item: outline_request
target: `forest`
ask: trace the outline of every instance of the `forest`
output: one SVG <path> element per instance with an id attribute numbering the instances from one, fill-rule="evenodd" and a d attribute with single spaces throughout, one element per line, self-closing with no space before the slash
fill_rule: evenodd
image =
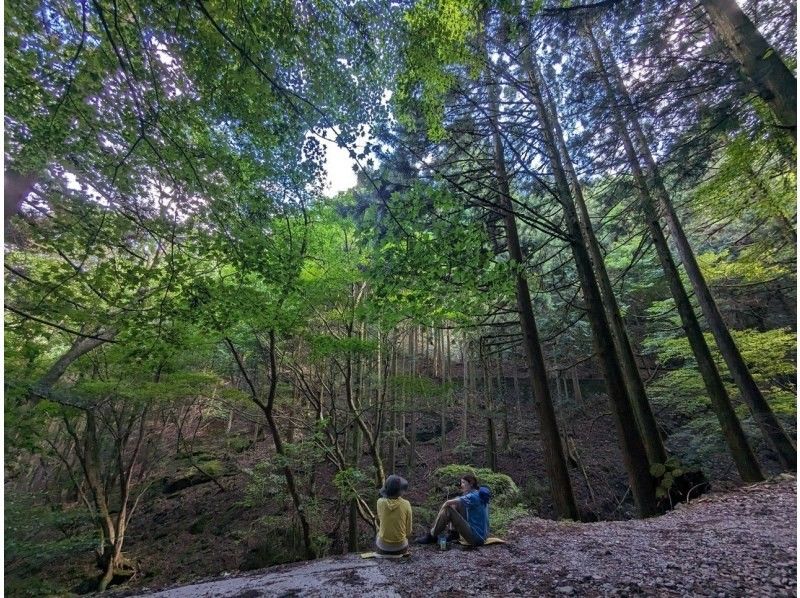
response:
<path id="1" fill-rule="evenodd" d="M 375 538 L 377 491 L 392 472 L 408 478 L 416 526 L 427 525 L 468 468 L 493 489 L 492 526 L 500 535 L 523 516 L 590 522 L 655 517 L 710 490 L 732 489 L 796 470 L 796 4 L 788 0 L 200 0 L 19 0 L 5 3 L 5 179 L 4 326 L 5 592 L 12 596 L 55 595 L 172 582 L 367 549 Z M 346 191 L 330 193 L 333 151 L 345 151 L 358 182 Z"/>

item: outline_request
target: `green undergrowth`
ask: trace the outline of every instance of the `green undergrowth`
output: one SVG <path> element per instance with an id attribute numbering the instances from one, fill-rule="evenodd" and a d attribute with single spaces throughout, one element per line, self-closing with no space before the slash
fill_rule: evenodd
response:
<path id="1" fill-rule="evenodd" d="M 85 575 L 85 555 L 95 547 L 97 538 L 90 519 L 82 508 L 65 509 L 46 506 L 36 497 L 19 495 L 7 492 L 5 497 L 4 520 L 4 557 L 5 563 L 4 584 L 5 596 L 40 596 L 63 595 L 67 590 L 61 583 L 59 576 L 52 575 L 54 568 L 69 567 L 77 580 Z"/>

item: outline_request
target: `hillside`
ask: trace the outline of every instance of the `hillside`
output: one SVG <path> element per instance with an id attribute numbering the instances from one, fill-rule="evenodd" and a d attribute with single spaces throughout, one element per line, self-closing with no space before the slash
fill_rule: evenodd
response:
<path id="1" fill-rule="evenodd" d="M 526 518 L 516 521 L 507 536 L 508 544 L 469 550 L 455 548 L 443 553 L 432 547 L 417 547 L 410 558 L 402 561 L 364 560 L 355 554 L 306 563 L 269 568 L 243 576 L 235 574 L 197 584 L 163 590 L 146 595 L 172 598 L 193 597 L 323 596 L 532 595 L 569 595 L 592 596 L 618 595 L 675 596 L 796 595 L 796 479 L 785 474 L 767 482 L 705 497 L 655 519 L 589 523 L 572 523 Z"/>

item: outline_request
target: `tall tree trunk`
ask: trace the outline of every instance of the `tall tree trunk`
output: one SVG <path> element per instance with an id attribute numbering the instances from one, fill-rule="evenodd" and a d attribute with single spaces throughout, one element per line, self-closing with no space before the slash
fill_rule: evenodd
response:
<path id="1" fill-rule="evenodd" d="M 519 382 L 519 375 L 516 358 L 511 363 L 512 368 L 513 382 L 513 386 L 515 399 L 516 411 L 516 415 L 518 423 L 519 423 L 521 416 L 521 394 Z"/>
<path id="2" fill-rule="evenodd" d="M 526 30 L 524 43 L 525 48 L 523 66 L 529 79 L 531 92 L 542 126 L 546 150 L 552 166 L 556 181 L 556 188 L 562 204 L 571 246 L 593 335 L 595 350 L 602 366 L 621 446 L 622 453 L 632 492 L 640 516 L 647 517 L 656 514 L 656 505 L 654 480 L 650 474 L 647 455 L 627 390 L 601 297 L 588 252 L 582 241 L 583 235 L 565 172 L 561 164 L 554 132 L 542 94 L 542 78 L 534 54 L 530 49 L 530 39 Z"/>
<path id="3" fill-rule="evenodd" d="M 502 448 L 504 452 L 510 450 L 510 434 L 508 416 L 508 394 L 506 390 L 503 373 L 502 353 L 498 353 L 497 360 L 497 395 L 498 399 L 501 403 L 501 408 L 503 428 L 503 439 Z"/>
<path id="4" fill-rule="evenodd" d="M 733 408 L 687 295 L 658 220 L 658 216 L 629 134 L 618 105 L 595 37 L 588 23 L 584 30 L 590 42 L 594 61 L 605 86 L 610 106 L 629 161 L 640 198 L 640 205 L 651 237 L 680 316 L 684 330 L 696 359 L 714 410 L 718 418 L 732 456 L 742 479 L 748 482 L 760 481 L 764 478 Z"/>
<path id="5" fill-rule="evenodd" d="M 468 370 L 468 346 L 466 332 L 464 332 L 462 338 L 462 351 L 463 373 L 462 371 L 463 383 L 462 419 L 461 434 L 461 441 L 462 445 L 466 445 L 468 436 L 467 428 L 468 424 L 468 411 L 469 389 L 469 384 L 470 378 Z"/>
<path id="6" fill-rule="evenodd" d="M 446 430 L 448 408 L 450 404 L 450 399 L 452 395 L 452 382 L 451 339 L 450 330 L 448 327 L 445 332 L 446 340 L 445 344 L 446 348 L 444 379 L 447 388 L 443 401 L 441 415 L 441 445 L 440 449 L 443 457 L 446 450 L 446 444 L 447 428 Z"/>
<path id="7" fill-rule="evenodd" d="M 352 355 L 349 354 L 345 362 L 344 374 L 345 378 L 345 396 L 348 407 L 363 437 L 366 441 L 375 471 L 375 477 L 376 489 L 381 486 L 385 477 L 385 472 L 379 450 L 379 437 L 373 434 L 366 422 L 362 408 L 360 387 L 358 394 L 354 392 L 353 383 L 353 370 Z M 347 335 L 349 339 L 353 336 L 353 321 L 347 324 Z M 357 378 L 362 385 L 361 376 L 362 368 L 359 360 L 357 367 Z M 359 338 L 363 337 L 364 329 L 362 324 L 359 334 Z"/>
<path id="8" fill-rule="evenodd" d="M 554 129 L 553 133 L 564 168 L 571 185 L 585 244 L 591 258 L 615 346 L 622 369 L 622 373 L 650 463 L 664 463 L 667 458 L 667 453 L 659 434 L 658 429 L 634 355 L 613 289 L 590 218 L 580 183 L 565 142 L 556 107 L 548 88 L 543 85 L 542 94 Z"/>
<path id="9" fill-rule="evenodd" d="M 377 359 L 378 367 L 375 404 L 377 413 L 376 414 L 377 423 L 376 433 L 380 439 L 385 436 L 388 383 L 388 378 L 390 374 L 391 362 L 391 348 L 388 344 L 380 328 L 377 333 L 378 339 L 378 352 Z M 383 455 L 383 444 L 382 446 L 381 455 Z"/>
<path id="10" fill-rule="evenodd" d="M 499 112 L 499 86 L 493 81 L 489 83 L 490 102 L 489 113 L 494 150 L 494 172 L 498 187 L 498 207 L 503 212 L 507 246 L 511 263 L 515 265 L 516 298 L 536 408 L 538 413 L 543 444 L 545 463 L 557 517 L 577 520 L 579 516 L 561 444 L 558 427 L 547 380 L 547 374 L 539 338 L 538 330 L 533 312 L 529 286 L 523 272 L 526 260 L 520 244 L 506 167 L 502 138 L 497 120 Z"/>
<path id="11" fill-rule="evenodd" d="M 573 387 L 573 395 L 577 404 L 583 402 L 583 398 L 582 393 L 580 387 L 580 381 L 578 375 L 577 366 L 573 366 L 571 369 L 571 376 Z M 564 383 L 565 389 L 567 386 L 567 382 L 565 378 Z"/>
<path id="12" fill-rule="evenodd" d="M 398 373 L 398 360 L 399 350 L 395 349 L 392 355 L 392 377 L 394 381 L 389 390 L 390 394 L 390 437 L 388 453 L 388 469 L 390 473 L 394 474 L 396 465 L 396 456 L 398 435 L 397 424 L 397 397 L 399 391 L 397 387 Z"/>
<path id="13" fill-rule="evenodd" d="M 354 552 L 358 550 L 358 507 L 356 498 L 352 498 L 349 503 L 348 516 L 348 548 L 350 552 Z M 361 437 L 357 425 L 354 425 L 352 430 L 351 459 L 351 466 L 358 470 L 361 445 Z"/>
<path id="14" fill-rule="evenodd" d="M 408 465 L 411 475 L 413 475 L 416 465 L 416 394 L 412 387 L 410 395 L 410 431 Z M 418 375 L 417 367 L 418 331 L 417 326 L 414 326 L 409 340 L 410 344 L 411 360 L 411 378 L 415 381 Z"/>
<path id="15" fill-rule="evenodd" d="M 616 62 L 611 59 L 610 68 L 615 86 L 626 112 L 643 160 L 647 175 L 664 214 L 677 250 L 692 286 L 703 314 L 732 376 L 762 433 L 777 455 L 785 470 L 794 471 L 797 466 L 795 445 L 783 428 L 758 387 L 726 325 L 697 262 L 695 255 L 681 224 L 651 152 L 649 144 L 633 107 Z"/>
<path id="16" fill-rule="evenodd" d="M 786 129 L 796 144 L 796 124 L 797 84 L 796 79 L 779 55 L 767 42 L 740 7 L 736 0 L 700 0 L 708 15 L 714 32 L 727 48 L 738 64 L 743 75 L 751 81 L 760 97 L 769 105 L 779 126 Z"/>
<path id="17" fill-rule="evenodd" d="M 488 467 L 493 471 L 497 471 L 497 454 L 496 439 L 494 419 L 494 405 L 490 366 L 491 361 L 488 357 L 483 360 L 483 385 L 484 403 L 485 407 L 484 411 L 486 422 L 486 458 Z"/>

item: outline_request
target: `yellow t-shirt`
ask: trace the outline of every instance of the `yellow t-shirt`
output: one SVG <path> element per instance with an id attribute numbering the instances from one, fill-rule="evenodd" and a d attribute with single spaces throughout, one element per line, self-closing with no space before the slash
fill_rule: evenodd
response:
<path id="1" fill-rule="evenodd" d="M 384 544 L 397 546 L 399 548 L 407 543 L 407 539 L 412 533 L 412 511 L 410 503 L 405 498 L 380 498 L 377 502 L 377 513 L 379 521 L 379 527 L 378 536 Z"/>

